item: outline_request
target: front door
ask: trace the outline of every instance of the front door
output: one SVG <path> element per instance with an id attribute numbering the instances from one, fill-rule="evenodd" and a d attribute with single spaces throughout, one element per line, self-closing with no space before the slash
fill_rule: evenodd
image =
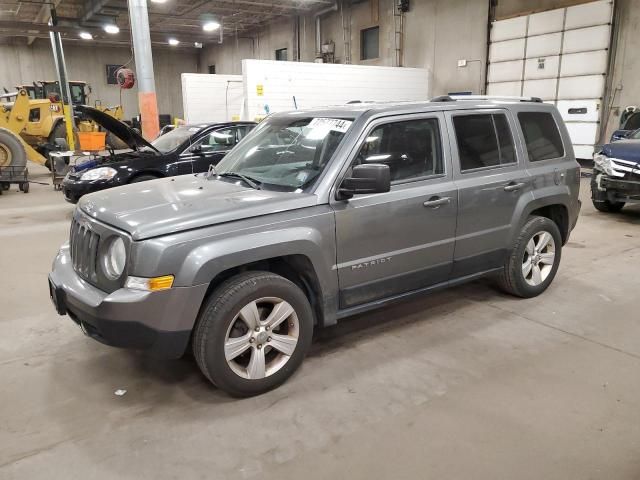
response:
<path id="1" fill-rule="evenodd" d="M 495 109 L 480 113 L 454 112 L 446 114 L 453 141 L 453 160 L 455 180 L 459 193 L 459 203 L 453 277 L 458 278 L 501 267 L 509 248 L 511 228 L 518 203 L 523 196 L 533 197 L 531 180 L 520 160 L 513 134 L 513 119 L 505 110 Z"/>
<path id="2" fill-rule="evenodd" d="M 363 163 L 383 163 L 390 167 L 392 185 L 389 192 L 367 195 L 357 195 L 347 201 L 333 201 L 336 221 L 337 257 L 340 296 L 340 308 L 344 309 L 444 282 L 449 279 L 453 258 L 457 205 L 457 192 L 452 179 L 448 141 L 443 138 L 444 118 L 441 113 L 397 117 L 375 121 L 361 139 L 361 143 L 345 175 L 349 174 L 351 167 Z"/>

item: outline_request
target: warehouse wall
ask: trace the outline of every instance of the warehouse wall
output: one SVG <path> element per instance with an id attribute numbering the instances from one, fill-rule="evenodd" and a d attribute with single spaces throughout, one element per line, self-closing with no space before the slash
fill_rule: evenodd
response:
<path id="1" fill-rule="evenodd" d="M 405 15 L 403 66 L 424 68 L 429 71 L 429 83 L 432 95 L 465 90 L 480 92 L 484 83 L 487 34 L 488 0 L 412 0 L 410 12 Z M 394 0 L 374 0 L 351 5 L 351 63 L 365 65 L 396 66 L 395 28 L 393 13 Z M 294 52 L 294 19 L 287 19 L 276 23 L 249 38 L 226 37 L 223 44 L 206 47 L 201 54 L 201 72 L 207 72 L 208 65 L 216 65 L 216 72 L 223 74 L 240 74 L 242 59 L 251 58 L 270 60 L 275 59 L 275 49 L 287 48 L 291 60 Z M 341 10 L 324 15 L 321 22 L 322 42 L 335 42 L 336 63 L 344 63 L 345 53 Z M 313 61 L 315 57 L 315 25 L 313 15 L 300 17 L 300 55 L 302 61 Z M 377 60 L 360 60 L 360 30 L 376 25 L 380 27 L 380 54 Z M 459 68 L 456 63 L 460 58 L 472 61 L 464 68 Z"/>
<path id="2" fill-rule="evenodd" d="M 129 61 L 131 54 L 129 48 L 97 46 L 89 48 L 75 44 L 64 44 L 68 75 L 73 80 L 83 80 L 90 83 L 93 91 L 91 100 L 100 99 L 104 105 L 117 105 L 120 101 L 120 89 L 116 86 L 106 84 L 106 64 L 123 64 Z M 12 90 L 15 85 L 31 82 L 35 80 L 56 80 L 56 73 L 49 42 L 44 40 L 36 40 L 32 46 L 20 45 L 0 45 L 0 86 Z M 153 51 L 159 112 L 181 117 L 183 116 L 180 73 L 197 72 L 197 52 L 186 50 L 173 51 L 166 49 Z M 137 89 L 122 91 L 122 100 L 125 110 L 125 118 L 129 119 L 138 114 Z M 136 69 L 132 61 L 131 67 Z"/>
<path id="3" fill-rule="evenodd" d="M 640 25 L 640 0 L 616 0 L 617 10 L 617 48 L 615 48 L 615 61 L 610 78 L 610 88 L 605 107 L 607 114 L 604 139 L 610 138 L 611 133 L 618 128 L 621 112 L 628 105 L 640 106 L 640 55 L 636 46 L 638 35 L 638 29 Z"/>

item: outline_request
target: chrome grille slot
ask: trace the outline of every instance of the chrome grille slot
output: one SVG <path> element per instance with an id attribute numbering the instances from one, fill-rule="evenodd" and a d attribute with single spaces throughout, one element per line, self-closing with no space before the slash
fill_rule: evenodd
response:
<path id="1" fill-rule="evenodd" d="M 86 225 L 84 225 L 74 219 L 71 226 L 70 235 L 70 249 L 73 268 L 80 276 L 91 282 L 97 282 L 97 270 L 96 272 L 98 248 L 100 239 L 99 235 L 93 231 Z"/>

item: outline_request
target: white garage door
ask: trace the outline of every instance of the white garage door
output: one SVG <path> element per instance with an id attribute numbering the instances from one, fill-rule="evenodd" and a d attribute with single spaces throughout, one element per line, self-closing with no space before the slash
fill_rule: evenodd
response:
<path id="1" fill-rule="evenodd" d="M 556 104 L 566 122 L 577 158 L 591 158 L 600 133 L 600 111 L 606 80 L 613 8 L 613 1 L 604 0 L 493 22 L 492 26 L 487 83 L 487 95 L 519 95 L 540 97 L 546 102 Z"/>

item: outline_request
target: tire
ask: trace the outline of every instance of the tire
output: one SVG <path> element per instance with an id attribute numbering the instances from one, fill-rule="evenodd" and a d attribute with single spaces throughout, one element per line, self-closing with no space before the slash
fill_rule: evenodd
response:
<path id="1" fill-rule="evenodd" d="M 8 129 L 0 128 L 0 167 L 12 167 L 10 170 L 0 174 L 0 178 L 6 177 L 6 178 L 23 175 L 26 167 L 27 157 L 26 151 L 20 139 Z"/>
<path id="2" fill-rule="evenodd" d="M 535 297 L 545 291 L 554 279 L 560 262 L 562 249 L 562 238 L 558 227 L 554 221 L 544 217 L 535 216 L 528 219 L 515 241 L 503 270 L 499 276 L 500 287 L 506 292 L 512 295 L 527 298 Z"/>
<path id="3" fill-rule="evenodd" d="M 29 182 L 24 182 L 19 185 L 19 190 L 25 194 L 29 192 L 30 186 Z"/>
<path id="4" fill-rule="evenodd" d="M 198 319 L 193 335 L 193 352 L 197 363 L 203 373 L 214 385 L 235 397 L 248 397 L 264 393 L 282 384 L 295 372 L 302 362 L 311 344 L 313 329 L 313 314 L 310 304 L 302 290 L 292 282 L 278 275 L 268 272 L 247 272 L 232 277 L 219 286 L 207 299 Z M 234 339 L 239 339 L 235 342 L 237 352 L 231 352 L 232 357 L 227 360 L 230 351 L 224 346 Z M 259 332 L 249 327 L 256 314 L 259 322 Z M 267 321 L 271 318 L 280 319 L 272 330 L 268 329 Z M 274 346 L 276 342 L 287 350 L 288 354 L 281 353 L 280 349 Z M 265 358 L 264 370 L 258 367 Z M 269 317 L 270 312 L 276 312 L 275 317 Z M 298 341 L 292 345 L 292 338 Z"/>
<path id="5" fill-rule="evenodd" d="M 596 181 L 591 181 L 591 193 L 592 201 L 593 205 L 598 211 L 606 213 L 616 213 L 621 211 L 625 204 L 624 202 L 611 202 L 608 198 L 606 192 L 599 191 L 595 182 Z"/>
<path id="6" fill-rule="evenodd" d="M 129 183 L 136 183 L 148 181 L 153 180 L 155 180 L 159 178 L 158 176 L 148 174 L 144 174 L 133 178 Z"/>

